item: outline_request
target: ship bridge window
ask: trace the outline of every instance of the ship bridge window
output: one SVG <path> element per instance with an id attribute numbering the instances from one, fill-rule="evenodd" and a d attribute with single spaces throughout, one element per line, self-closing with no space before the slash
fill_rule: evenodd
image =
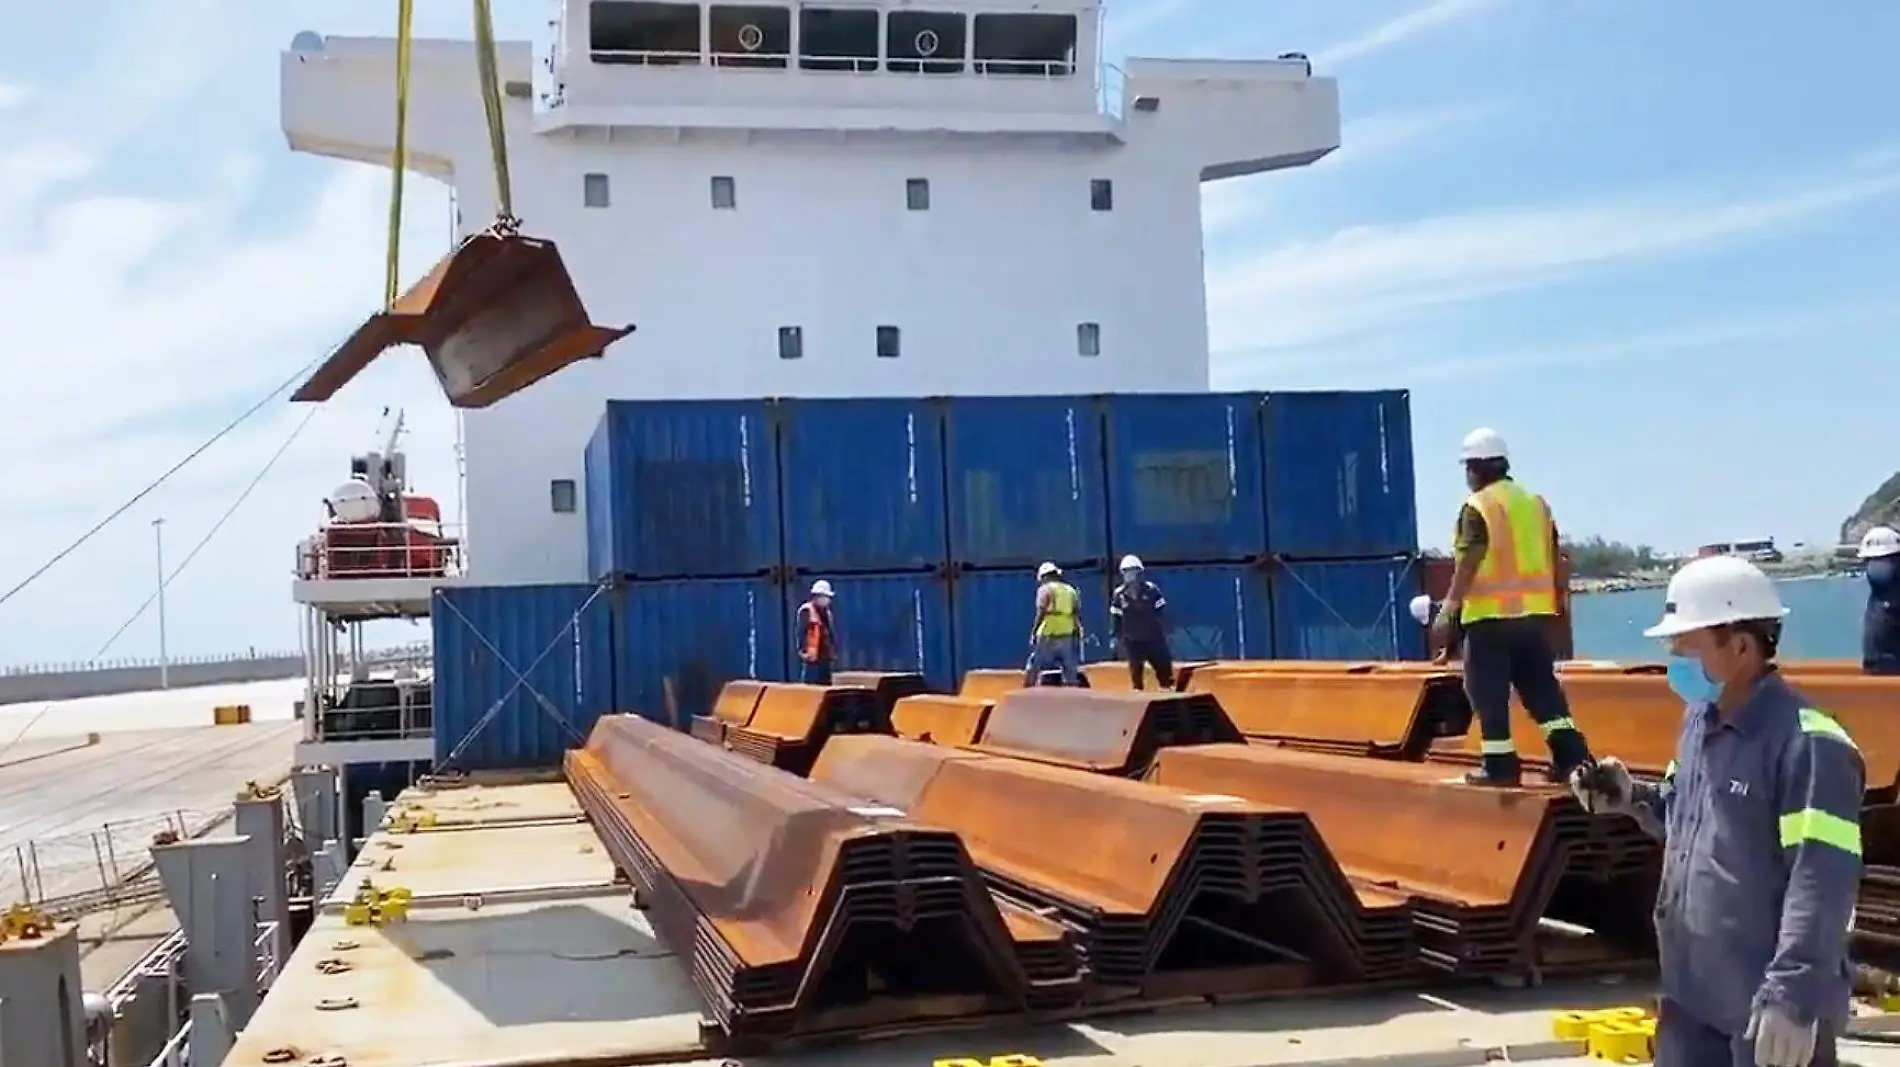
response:
<path id="1" fill-rule="evenodd" d="M 952 74 L 964 71 L 967 39 L 965 16 L 959 13 L 916 11 L 894 11 L 888 14 L 886 38 L 887 71 L 907 73 Z"/>
<path id="2" fill-rule="evenodd" d="M 799 11 L 800 67 L 807 70 L 869 72 L 878 69 L 880 53 L 880 18 L 877 10 L 806 7 Z"/>
<path id="3" fill-rule="evenodd" d="M 594 62 L 608 64 L 653 65 L 698 65 L 702 49 L 700 11 L 696 4 L 644 2 L 629 0 L 593 0 L 589 7 L 590 56 Z"/>
<path id="4" fill-rule="evenodd" d="M 712 62 L 719 66 L 761 69 L 783 69 L 788 66 L 791 43 L 791 12 L 789 8 L 761 5 L 712 5 L 709 10 L 709 37 Z"/>
<path id="5" fill-rule="evenodd" d="M 1078 19 L 1072 15 L 1034 14 L 979 14 L 974 17 L 974 53 L 978 72 L 989 74 L 1047 77 L 1073 75 L 1078 35 Z"/>

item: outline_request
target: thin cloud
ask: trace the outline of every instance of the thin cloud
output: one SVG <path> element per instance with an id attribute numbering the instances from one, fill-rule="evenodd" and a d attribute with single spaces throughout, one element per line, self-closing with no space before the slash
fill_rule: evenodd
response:
<path id="1" fill-rule="evenodd" d="M 1120 16 L 1121 4 L 1110 6 L 1105 24 L 1108 38 L 1118 43 L 1163 28 L 1202 3 L 1204 0 L 1151 0 L 1147 4 L 1133 8 L 1127 16 Z"/>
<path id="2" fill-rule="evenodd" d="M 1729 352 L 1748 345 L 1810 338 L 1824 332 L 1900 323 L 1900 305 L 1862 301 L 1703 318 L 1657 330 L 1571 341 L 1539 341 L 1533 345 L 1507 345 L 1468 355 L 1420 361 L 1413 346 L 1395 341 L 1369 350 L 1356 344 L 1319 345 L 1268 355 L 1248 352 L 1215 353 L 1217 387 L 1246 388 L 1268 379 L 1283 387 L 1384 388 L 1401 379 L 1408 387 L 1485 375 L 1569 367 L 1602 365 L 1637 359 L 1652 361 L 1674 356 L 1690 357 L 1714 350 Z"/>
<path id="3" fill-rule="evenodd" d="M 1689 190 L 1547 207 L 1503 209 L 1433 217 L 1396 225 L 1353 227 L 1321 240 L 1293 242 L 1213 274 L 1208 289 L 1214 348 L 1284 348 L 1336 340 L 1393 327 L 1422 312 L 1507 292 L 1538 287 L 1588 271 L 1703 252 L 1807 224 L 1865 202 L 1900 192 L 1900 169 L 1881 172 L 1852 168 L 1816 176 L 1807 184 L 1751 197 L 1722 198 Z"/>
<path id="4" fill-rule="evenodd" d="M 1311 57 L 1316 66 L 1329 68 L 1400 46 L 1420 37 L 1502 6 L 1505 0 L 1435 0 L 1375 26 L 1358 36 L 1312 53 Z"/>

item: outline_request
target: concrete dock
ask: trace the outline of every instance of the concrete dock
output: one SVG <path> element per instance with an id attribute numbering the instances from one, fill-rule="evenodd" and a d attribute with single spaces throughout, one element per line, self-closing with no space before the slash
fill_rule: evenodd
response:
<path id="1" fill-rule="evenodd" d="M 288 772 L 300 727 L 292 718 L 292 703 L 301 692 L 300 681 L 205 687 L 83 699 L 0 711 L 0 900 L 55 898 L 97 889 L 116 874 L 122 876 L 147 861 L 152 834 L 169 827 L 189 833 L 223 814 L 246 781 L 274 781 Z M 254 722 L 237 726 L 209 726 L 215 705 L 249 703 Z M 86 744 L 87 733 L 98 733 L 98 743 Z"/>

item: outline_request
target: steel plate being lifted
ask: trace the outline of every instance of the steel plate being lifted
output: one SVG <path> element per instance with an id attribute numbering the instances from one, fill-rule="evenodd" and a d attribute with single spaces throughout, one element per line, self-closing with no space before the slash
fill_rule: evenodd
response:
<path id="1" fill-rule="evenodd" d="M 592 325 L 554 242 L 489 231 L 470 237 L 384 312 L 376 314 L 350 336 L 291 397 L 296 402 L 319 402 L 329 399 L 389 347 L 411 343 L 423 348 L 451 405 L 462 409 L 487 407 L 580 360 L 594 357 L 635 328 Z"/>

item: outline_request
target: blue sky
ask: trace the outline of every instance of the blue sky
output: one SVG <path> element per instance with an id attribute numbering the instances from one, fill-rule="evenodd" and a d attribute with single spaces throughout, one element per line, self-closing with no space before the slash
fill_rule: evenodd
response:
<path id="1" fill-rule="evenodd" d="M 1523 478 L 1549 496 L 1566 529 L 1677 548 L 1732 535 L 1827 541 L 1842 516 L 1897 465 L 1881 368 L 1900 338 L 1900 70 L 1890 62 L 1900 5 L 1626 0 L 1110 0 L 1111 54 L 1261 56 L 1300 49 L 1341 80 L 1345 147 L 1313 168 L 1208 187 L 1208 293 L 1219 388 L 1411 388 L 1426 542 L 1439 543 L 1460 491 L 1454 449 L 1465 430 L 1488 423 L 1509 437 Z M 0 591 L 5 590 L 341 335 L 378 298 L 387 178 L 382 171 L 290 155 L 276 126 L 276 54 L 296 31 L 391 33 L 393 4 L 363 0 L 242 3 L 237 0 L 91 0 L 69 5 L 14 5 L 0 20 L 0 316 L 9 324 L 10 374 L 0 424 Z M 92 659 L 156 585 L 152 519 L 163 516 L 168 565 L 176 566 L 294 431 L 284 456 L 169 589 L 169 630 L 174 653 L 295 645 L 287 570 L 348 454 L 369 447 L 384 403 L 408 409 L 412 475 L 444 498 L 454 497 L 453 421 L 420 360 L 391 360 L 317 414 L 275 403 L 0 609 L 1 662 Z M 413 180 L 405 237 L 409 275 L 427 267 L 449 240 L 447 191 Z M 424 0 L 419 33 L 465 35 L 466 4 Z M 504 37 L 541 31 L 543 3 L 498 0 Z M 157 649 L 150 614 L 134 622 L 105 654 L 142 657 Z"/>

